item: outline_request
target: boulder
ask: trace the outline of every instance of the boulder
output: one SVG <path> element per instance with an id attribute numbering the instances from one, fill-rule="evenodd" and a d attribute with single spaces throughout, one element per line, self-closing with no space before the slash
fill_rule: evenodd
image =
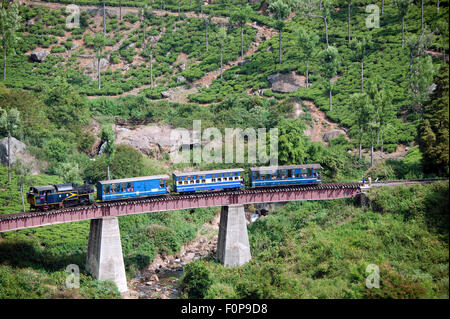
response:
<path id="1" fill-rule="evenodd" d="M 168 91 L 162 91 L 161 94 L 163 98 L 169 98 L 171 95 L 172 94 Z"/>
<path id="2" fill-rule="evenodd" d="M 178 76 L 176 79 L 176 81 L 177 83 L 184 82 L 186 81 L 185 77 L 182 76 Z"/>
<path id="3" fill-rule="evenodd" d="M 44 61 L 46 57 L 50 52 L 47 50 L 38 50 L 40 51 L 35 51 L 31 53 L 30 57 L 32 62 L 38 62 L 40 63 Z"/>
<path id="4" fill-rule="evenodd" d="M 184 71 L 186 69 L 186 65 L 184 63 L 179 66 L 180 71 Z"/>
<path id="5" fill-rule="evenodd" d="M 267 78 L 271 85 L 272 91 L 282 93 L 288 93 L 297 91 L 300 86 L 306 87 L 305 78 L 304 76 L 299 76 L 293 71 L 285 74 L 276 73 L 278 74 L 269 75 Z"/>
<path id="6" fill-rule="evenodd" d="M 22 142 L 13 137 L 11 137 L 10 145 L 11 153 L 11 164 L 12 164 L 16 161 L 18 157 L 20 158 L 19 153 L 23 152 L 26 148 L 26 145 Z M 6 137 L 0 140 L 0 159 L 2 163 L 2 164 L 7 165 L 8 161 L 8 138 Z"/>
<path id="7" fill-rule="evenodd" d="M 107 68 L 108 64 L 109 64 L 107 59 L 103 58 L 101 58 L 100 61 L 100 69 L 103 70 Z M 95 70 L 97 70 L 98 65 L 98 61 L 96 58 L 94 62 L 89 64 L 89 67 Z"/>
<path id="8" fill-rule="evenodd" d="M 252 59 L 245 59 L 243 60 L 242 60 L 238 62 L 238 66 L 242 66 L 247 63 L 252 61 L 250 60 Z"/>
<path id="9" fill-rule="evenodd" d="M 328 142 L 332 139 L 337 138 L 340 134 L 344 134 L 345 136 L 345 132 L 342 130 L 333 130 L 328 132 L 326 132 L 323 136 L 323 140 L 326 142 Z"/>

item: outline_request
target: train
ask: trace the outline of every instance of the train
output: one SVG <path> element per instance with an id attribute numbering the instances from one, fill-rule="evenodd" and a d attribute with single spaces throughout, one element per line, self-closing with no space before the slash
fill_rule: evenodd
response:
<path id="1" fill-rule="evenodd" d="M 82 185 L 72 184 L 62 184 L 39 186 L 32 186 L 27 194 L 27 200 L 32 210 L 40 210 L 44 211 L 54 209 L 92 204 L 97 201 L 102 202 L 140 198 L 178 193 L 178 194 L 233 189 L 286 186 L 321 183 L 321 172 L 322 168 L 320 164 L 306 164 L 302 165 L 277 166 L 255 167 L 249 168 L 249 182 L 247 187 L 244 178 L 245 170 L 240 168 L 178 173 L 172 173 L 172 190 L 168 184 L 170 177 L 166 175 L 147 176 L 100 181 L 96 183 L 96 199 L 94 199 L 95 190 L 94 186 L 86 183 Z"/>

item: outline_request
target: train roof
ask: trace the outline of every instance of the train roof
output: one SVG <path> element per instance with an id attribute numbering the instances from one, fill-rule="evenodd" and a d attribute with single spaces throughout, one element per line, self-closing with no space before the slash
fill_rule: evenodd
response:
<path id="1" fill-rule="evenodd" d="M 318 169 L 322 169 L 323 167 L 319 164 L 305 164 L 301 165 L 297 165 L 279 166 L 274 166 L 260 167 L 256 167 L 250 168 L 250 171 L 270 171 L 284 169 L 304 169 L 309 168 Z"/>
<path id="2" fill-rule="evenodd" d="M 58 185 L 54 185 L 56 189 L 57 192 L 71 191 L 74 190 L 73 186 L 70 184 L 56 184 Z"/>
<path id="3" fill-rule="evenodd" d="M 158 180 L 162 179 L 165 180 L 169 179 L 169 176 L 164 174 L 163 175 L 147 176 L 130 178 L 102 181 L 97 182 L 102 185 L 109 184 L 121 183 L 132 182 L 140 181 L 153 180 Z"/>
<path id="4" fill-rule="evenodd" d="M 173 173 L 173 175 L 178 177 L 181 176 L 203 175 L 210 174 L 223 173 L 238 172 L 242 172 L 245 170 L 241 168 L 236 168 L 234 169 L 227 169 L 219 170 L 201 171 L 193 172 L 177 173 Z"/>
<path id="5" fill-rule="evenodd" d="M 43 186 L 35 186 L 31 187 L 31 189 L 35 189 L 38 192 L 52 190 L 53 190 L 56 188 L 52 185 L 47 185 Z"/>

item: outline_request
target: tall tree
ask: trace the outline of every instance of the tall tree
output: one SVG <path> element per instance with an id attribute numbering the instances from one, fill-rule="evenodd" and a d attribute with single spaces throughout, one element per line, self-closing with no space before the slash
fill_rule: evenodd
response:
<path id="1" fill-rule="evenodd" d="M 295 33 L 295 38 L 297 42 L 298 47 L 302 48 L 307 58 L 306 67 L 306 87 L 309 87 L 309 63 L 315 52 L 319 41 L 319 36 L 312 32 L 308 32 L 303 28 L 298 28 Z"/>
<path id="2" fill-rule="evenodd" d="M 227 29 L 224 27 L 220 27 L 217 34 L 217 38 L 219 43 L 220 49 L 220 72 L 221 80 L 223 77 L 223 49 L 226 44 L 227 43 L 229 38 L 227 34 Z"/>
<path id="3" fill-rule="evenodd" d="M 411 69 L 409 73 L 408 83 L 409 91 L 411 98 L 412 105 L 411 106 L 412 110 L 418 112 L 419 116 L 422 117 L 423 111 L 423 106 L 428 100 L 430 95 L 434 89 L 433 81 L 433 77 L 435 72 L 431 57 L 429 55 L 421 57 L 414 59 Z"/>
<path id="4" fill-rule="evenodd" d="M 419 35 L 412 34 L 406 39 L 406 43 L 409 50 L 409 69 L 411 72 L 412 65 L 414 60 L 418 58 L 426 55 L 426 51 L 432 44 L 435 37 L 433 33 L 429 31 L 425 27 Z"/>
<path id="5" fill-rule="evenodd" d="M 367 35 L 369 36 L 364 37 L 360 40 L 354 39 L 351 42 L 350 46 L 352 50 L 353 54 L 352 57 L 361 64 L 361 92 L 365 91 L 364 90 L 364 59 L 366 55 L 368 50 L 372 47 L 372 40 L 371 35 Z"/>
<path id="6" fill-rule="evenodd" d="M 449 78 L 448 65 L 442 65 L 438 73 L 435 78 L 436 88 L 432 95 L 430 100 L 424 107 L 423 121 L 419 128 L 419 146 L 423 156 L 424 171 L 449 176 Z"/>
<path id="7" fill-rule="evenodd" d="M 358 152 L 360 161 L 362 158 L 362 146 L 364 134 L 365 133 L 369 117 L 369 108 L 370 101 L 369 96 L 365 93 L 354 93 L 350 98 L 352 112 L 354 116 L 353 124 L 357 127 L 358 131 L 359 152 Z"/>
<path id="8" fill-rule="evenodd" d="M 281 65 L 282 61 L 282 46 L 281 42 L 282 38 L 282 30 L 285 24 L 284 20 L 289 17 L 291 10 L 289 4 L 282 0 L 276 0 L 274 3 L 273 1 L 269 7 L 269 11 L 273 12 L 273 17 L 275 20 L 275 26 L 277 30 L 278 28 L 279 34 L 279 62 Z"/>
<path id="9" fill-rule="evenodd" d="M 329 103 L 329 107 L 332 112 L 332 90 L 333 86 L 331 80 L 335 76 L 337 75 L 337 71 L 340 64 L 340 60 L 339 55 L 337 48 L 334 47 L 330 45 L 327 49 L 323 50 L 319 53 L 320 67 L 320 72 L 323 78 L 328 79 Z"/>
<path id="10" fill-rule="evenodd" d="M 348 18 L 348 41 L 350 44 L 351 38 L 351 0 L 347 0 L 347 4 Z"/>
<path id="11" fill-rule="evenodd" d="M 241 57 L 242 59 L 244 55 L 243 50 L 243 30 L 245 25 L 249 19 L 249 16 L 250 10 L 246 5 L 246 7 L 242 9 L 235 9 L 231 15 L 230 20 L 231 23 L 235 23 L 239 25 L 241 29 Z"/>
<path id="12" fill-rule="evenodd" d="M 97 34 L 94 38 L 94 48 L 96 52 L 97 65 L 98 77 L 98 88 L 100 91 L 101 87 L 101 74 L 100 69 L 101 69 L 100 65 L 101 60 L 103 57 L 103 49 L 106 45 L 107 44 L 107 40 L 105 36 L 101 33 L 97 33 Z"/>
<path id="13" fill-rule="evenodd" d="M 317 0 L 298 0 L 298 4 L 296 7 L 298 12 L 307 16 L 311 18 L 319 18 L 324 20 L 326 45 L 328 49 L 329 44 L 328 37 L 328 24 L 330 17 L 332 11 L 335 5 L 334 0 L 322 0 L 322 6 L 318 9 Z"/>
<path id="14" fill-rule="evenodd" d="M 147 56 L 149 57 L 150 63 L 150 84 L 152 89 L 153 87 L 153 49 L 156 43 L 155 38 L 152 36 L 151 36 L 148 41 L 150 43 L 146 45 L 147 51 Z"/>
<path id="15" fill-rule="evenodd" d="M 8 111 L 4 110 L 6 109 L 1 109 L 0 120 L 0 129 L 7 135 L 8 139 L 8 181 L 11 182 L 11 149 L 10 142 L 12 136 L 17 134 L 19 130 L 20 126 L 20 113 L 16 108 L 12 108 Z"/>
<path id="16" fill-rule="evenodd" d="M 405 18 L 408 12 L 409 8 L 412 3 L 412 0 L 393 0 L 394 4 L 397 8 L 399 12 L 402 19 L 402 47 L 404 46 L 405 38 Z"/>
<path id="17" fill-rule="evenodd" d="M 104 144 L 105 142 L 104 154 L 106 155 L 107 167 L 107 177 L 109 181 L 110 179 L 110 167 L 112 160 L 114 154 L 116 149 L 116 145 L 114 144 L 115 138 L 115 134 L 111 126 L 104 126 L 102 130 L 100 136 L 101 139 Z"/>
<path id="18" fill-rule="evenodd" d="M 204 22 L 205 28 L 205 46 L 207 52 L 208 50 L 208 26 L 211 22 L 212 20 L 212 16 L 209 14 L 202 14 L 203 24 Z"/>
<path id="19" fill-rule="evenodd" d="M 121 22 L 122 18 L 122 0 L 119 0 L 119 19 Z"/>
<path id="20" fill-rule="evenodd" d="M 31 170 L 30 167 L 19 159 L 18 158 L 14 165 L 13 169 L 17 178 L 17 182 L 19 186 L 21 196 L 22 208 L 24 213 L 26 211 L 25 204 L 24 196 L 25 194 L 25 185 L 26 185 L 30 182 L 29 175 Z"/>
<path id="21" fill-rule="evenodd" d="M 19 14 L 18 5 L 17 1 L 11 4 L 5 2 L 1 4 L 0 11 L 0 41 L 4 59 L 3 68 L 3 80 L 6 81 L 6 65 L 7 53 L 15 53 L 14 47 L 16 43 L 18 38 L 16 32 L 20 25 L 21 18 Z"/>

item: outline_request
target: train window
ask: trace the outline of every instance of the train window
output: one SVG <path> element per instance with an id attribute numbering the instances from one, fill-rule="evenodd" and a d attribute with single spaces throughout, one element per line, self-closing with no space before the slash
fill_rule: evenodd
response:
<path id="1" fill-rule="evenodd" d="M 206 180 L 204 179 L 200 182 L 205 183 L 206 183 Z"/>
<path id="2" fill-rule="evenodd" d="M 110 185 L 106 185 L 106 193 L 110 193 Z"/>
<path id="3" fill-rule="evenodd" d="M 200 180 L 196 180 L 197 185 L 199 182 L 200 184 Z"/>
<path id="4" fill-rule="evenodd" d="M 260 178 L 262 180 L 266 179 L 265 178 L 265 175 L 262 175 L 261 173 Z"/>
<path id="5" fill-rule="evenodd" d="M 235 180 L 239 180 L 239 177 L 237 176 L 235 176 Z"/>
<path id="6" fill-rule="evenodd" d="M 190 184 L 194 184 L 194 180 L 192 180 L 191 179 Z"/>
<path id="7" fill-rule="evenodd" d="M 165 184 L 165 181 L 164 180 L 160 180 L 160 188 L 164 188 Z"/>
<path id="8" fill-rule="evenodd" d="M 182 185 L 182 183 L 184 182 L 180 181 L 179 180 L 178 185 Z"/>
<path id="9" fill-rule="evenodd" d="M 127 183 L 127 191 L 131 191 L 131 183 Z"/>
<path id="10" fill-rule="evenodd" d="M 188 185 L 188 181 L 184 181 L 185 186 L 187 183 Z"/>
<path id="11" fill-rule="evenodd" d="M 282 170 L 282 177 L 283 179 L 286 178 L 286 170 Z"/>

